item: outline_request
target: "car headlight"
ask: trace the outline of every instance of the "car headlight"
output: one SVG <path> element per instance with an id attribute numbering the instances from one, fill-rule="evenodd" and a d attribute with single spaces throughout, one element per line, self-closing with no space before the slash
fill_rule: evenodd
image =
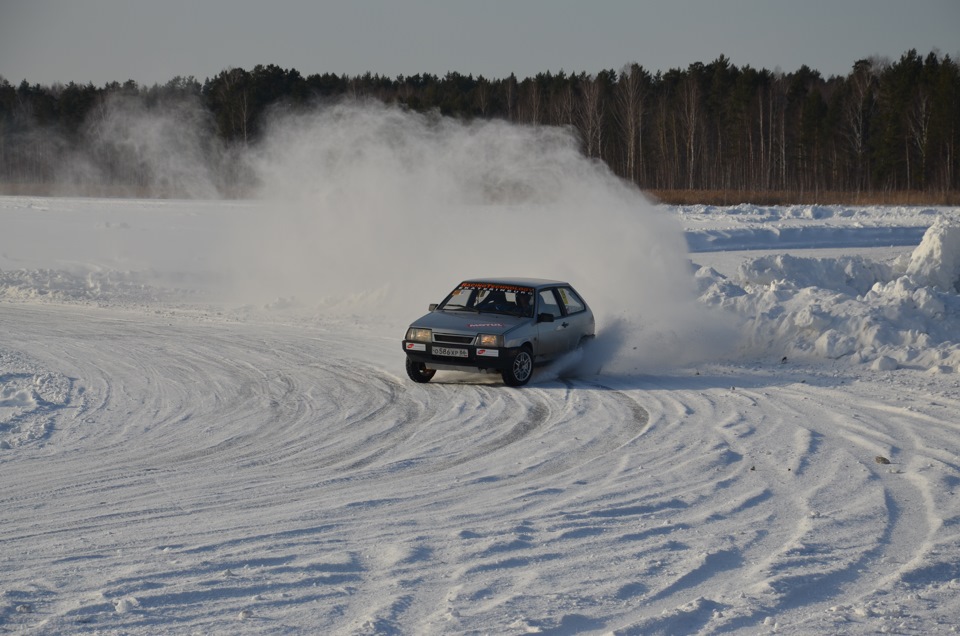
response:
<path id="1" fill-rule="evenodd" d="M 432 341 L 432 332 L 430 329 L 422 328 L 416 328 L 412 327 L 407 330 L 406 339 L 410 341 L 429 343 Z"/>
<path id="2" fill-rule="evenodd" d="M 502 347 L 502 336 L 490 334 L 479 334 L 477 338 L 477 346 L 492 348 L 497 348 Z"/>

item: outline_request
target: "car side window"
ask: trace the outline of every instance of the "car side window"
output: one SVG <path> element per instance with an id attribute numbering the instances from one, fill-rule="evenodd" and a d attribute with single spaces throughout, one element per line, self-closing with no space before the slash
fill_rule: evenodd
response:
<path id="1" fill-rule="evenodd" d="M 566 287 L 560 287 L 558 291 L 567 314 L 574 314 L 585 310 L 586 307 L 584 303 L 572 288 Z"/>
<path id="2" fill-rule="evenodd" d="M 539 313 L 549 313 L 556 317 L 562 317 L 562 311 L 557 302 L 553 289 L 546 289 L 539 292 Z"/>

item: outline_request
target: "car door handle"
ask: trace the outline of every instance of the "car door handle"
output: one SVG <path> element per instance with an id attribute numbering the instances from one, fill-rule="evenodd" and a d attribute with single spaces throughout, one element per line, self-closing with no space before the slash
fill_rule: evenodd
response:
<path id="1" fill-rule="evenodd" d="M 567 328 L 569 325 L 570 324 L 566 322 L 562 322 L 561 325 L 563 328 Z"/>

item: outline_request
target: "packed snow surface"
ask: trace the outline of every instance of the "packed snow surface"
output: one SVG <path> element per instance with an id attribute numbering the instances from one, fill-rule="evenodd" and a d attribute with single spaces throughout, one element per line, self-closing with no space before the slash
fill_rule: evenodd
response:
<path id="1" fill-rule="evenodd" d="M 264 151 L 263 194 L 249 201 L 2 197 L 0 207 L 0 630 L 28 634 L 795 634 L 956 633 L 960 620 L 960 209 L 806 206 L 671 207 L 651 204 L 558 141 L 537 131 L 494 130 L 460 127 L 442 131 L 381 113 L 360 112 L 299 126 L 308 143 L 276 142 L 289 153 Z M 506 388 L 495 375 L 440 373 L 426 386 L 406 379 L 400 340 L 407 325 L 465 277 L 517 275 L 568 279 L 598 315 L 596 347 L 541 369 L 523 389 Z M 390 144 L 358 142 L 345 154 L 335 134 L 358 119 Z M 296 178 L 297 165 L 321 165 L 313 179 Z"/>

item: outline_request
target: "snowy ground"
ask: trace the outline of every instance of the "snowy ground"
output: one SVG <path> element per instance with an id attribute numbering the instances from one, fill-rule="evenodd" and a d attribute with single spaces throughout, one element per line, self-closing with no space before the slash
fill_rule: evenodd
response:
<path id="1" fill-rule="evenodd" d="M 651 340 L 692 363 L 651 369 L 631 344 L 640 327 L 602 304 L 603 287 L 570 274 L 597 312 L 610 346 L 599 375 L 543 369 L 526 389 L 506 389 L 493 376 L 442 374 L 426 386 L 405 379 L 399 342 L 405 325 L 462 277 L 456 265 L 442 267 L 442 287 L 413 285 L 415 308 L 392 316 L 392 292 L 417 260 L 380 271 L 386 291 L 354 277 L 353 297 L 238 302 L 220 251 L 225 227 L 263 212 L 253 203 L 0 197 L 0 547 L 0 630 L 20 633 L 669 634 L 952 633 L 960 626 L 960 302 L 958 209 L 870 208 L 656 208 L 683 228 L 695 267 L 683 271 L 709 323 L 725 324 L 723 355 L 686 355 L 695 342 L 661 327 Z"/>

